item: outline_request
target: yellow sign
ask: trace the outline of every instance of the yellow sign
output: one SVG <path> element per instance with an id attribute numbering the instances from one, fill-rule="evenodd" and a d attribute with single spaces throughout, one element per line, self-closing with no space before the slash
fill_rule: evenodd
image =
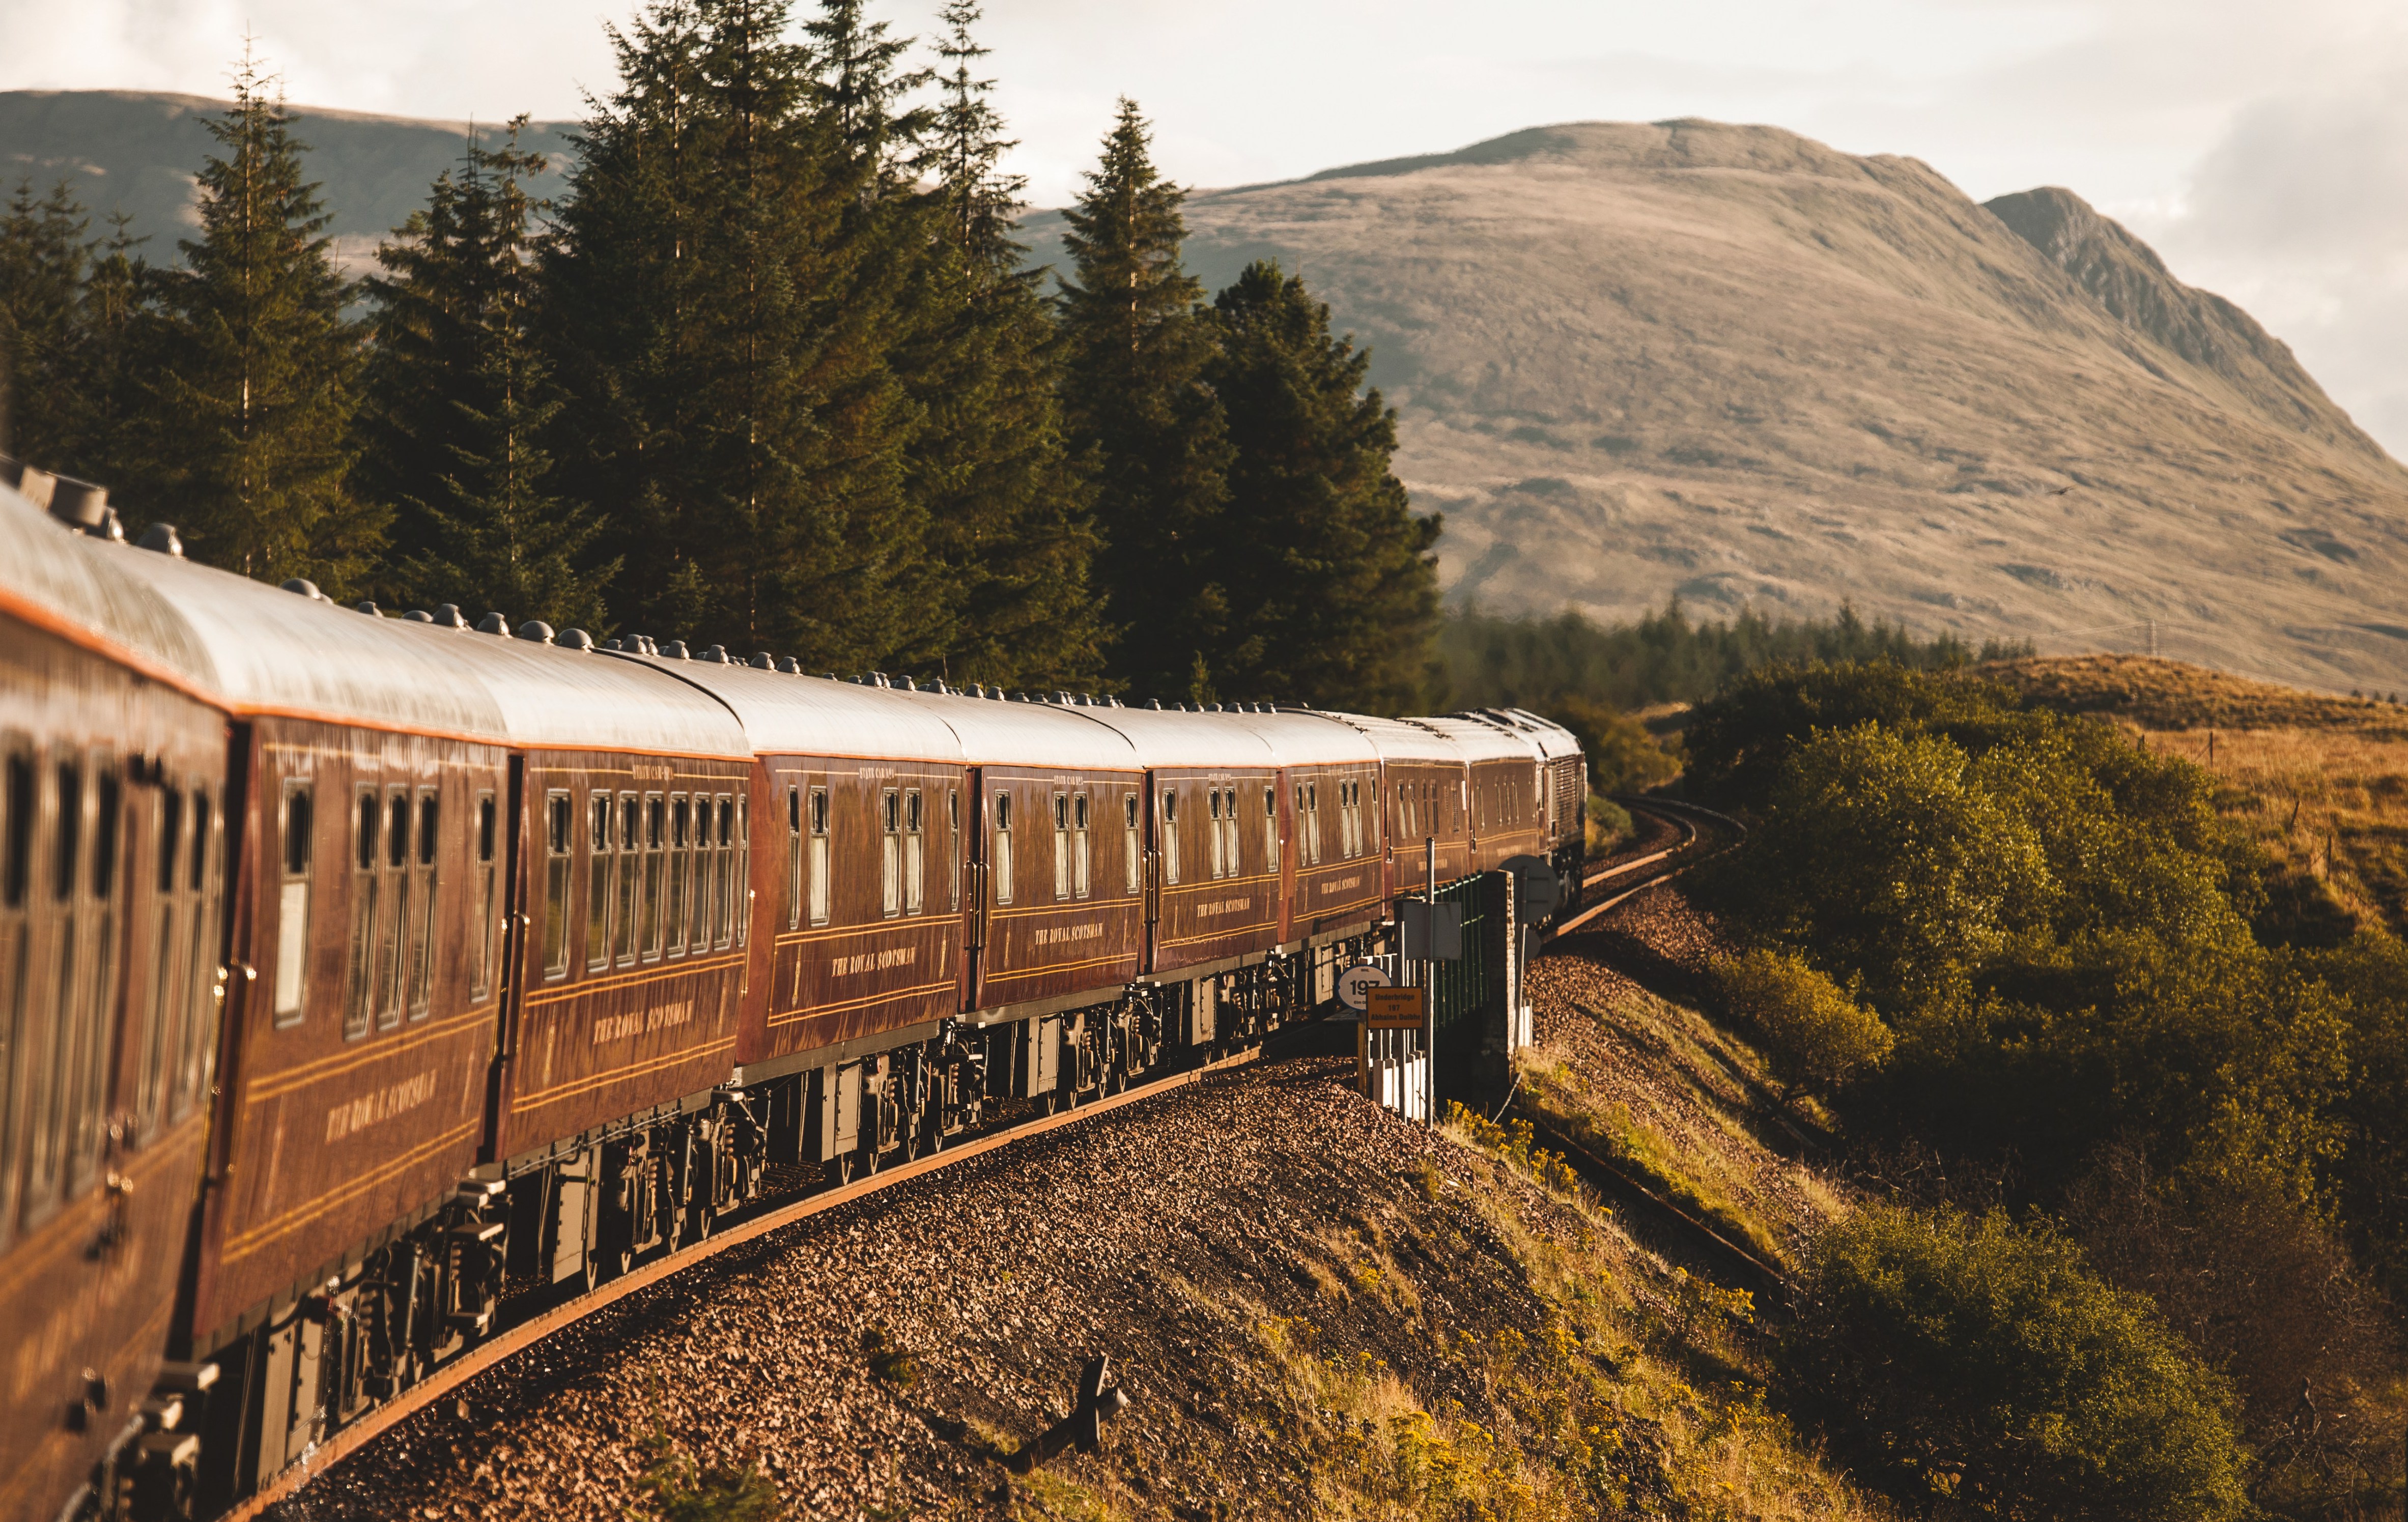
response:
<path id="1" fill-rule="evenodd" d="M 1424 1021 L 1425 989 L 1418 987 L 1389 987 L 1368 989 L 1367 1026 L 1373 1030 L 1420 1030 Z"/>

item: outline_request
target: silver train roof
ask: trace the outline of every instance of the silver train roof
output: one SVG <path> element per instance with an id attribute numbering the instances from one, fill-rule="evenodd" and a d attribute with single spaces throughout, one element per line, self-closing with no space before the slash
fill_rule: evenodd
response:
<path id="1" fill-rule="evenodd" d="M 1440 763 L 1460 766 L 1466 761 L 1463 752 L 1452 740 L 1422 720 L 1389 718 L 1326 710 L 1323 715 L 1362 733 L 1371 744 L 1383 762 Z"/>
<path id="2" fill-rule="evenodd" d="M 1439 716 L 1415 719 L 1415 723 L 1427 727 L 1454 742 L 1467 762 L 1512 761 L 1537 764 L 1542 758 L 1534 739 L 1517 731 L 1484 718 L 1455 716 Z"/>

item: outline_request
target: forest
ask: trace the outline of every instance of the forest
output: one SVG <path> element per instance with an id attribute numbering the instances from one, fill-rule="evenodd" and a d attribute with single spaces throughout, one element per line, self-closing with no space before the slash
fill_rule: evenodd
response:
<path id="1" fill-rule="evenodd" d="M 546 203 L 526 189 L 549 165 L 510 129 L 475 135 L 356 281 L 337 263 L 300 118 L 256 63 L 244 61 L 196 179 L 197 229 L 172 251 L 149 248 L 58 189 L 20 184 L 0 219 L 0 450 L 107 486 L 133 522 L 173 521 L 194 558 L 273 583 L 302 576 L 339 602 L 465 612 L 785 655 L 818 672 L 878 670 L 1017 688 L 1116 690 L 1140 700 L 1291 702 L 1398 712 L 1433 695 L 1438 518 L 1415 514 L 1393 471 L 1395 415 L 1364 381 L 1369 359 L 1296 277 L 1265 262 L 1210 294 L 1181 265 L 1182 191 L 1160 176 L 1139 107 L 1124 100 L 1068 220 L 1068 268 L 1027 270 L 1013 231 L 1025 207 L 969 0 L 953 0 L 931 43 L 893 36 L 860 0 L 827 0 L 800 19 L 784 0 L 654 0 L 611 36 L 619 75 L 575 135 L 563 194 Z"/>

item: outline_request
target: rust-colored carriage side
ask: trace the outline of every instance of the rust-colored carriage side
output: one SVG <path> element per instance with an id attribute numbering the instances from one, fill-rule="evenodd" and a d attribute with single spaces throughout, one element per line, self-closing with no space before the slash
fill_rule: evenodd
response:
<path id="1" fill-rule="evenodd" d="M 541 749 L 526 756 L 520 784 L 518 890 L 525 917 L 514 957 L 521 992 L 505 1045 L 491 1159 L 505 1159 L 724 1083 L 734 1062 L 752 918 L 752 770 L 741 759 Z"/>
<path id="2" fill-rule="evenodd" d="M 1277 946 L 1281 921 L 1281 869 L 1268 856 L 1264 824 L 1279 794 L 1279 774 L 1268 766 L 1158 767 L 1152 774 L 1159 861 L 1159 906 L 1150 970 L 1161 974 L 1269 951 Z"/>
<path id="3" fill-rule="evenodd" d="M 1385 895 L 1383 861 L 1385 848 L 1379 799 L 1381 780 L 1376 761 L 1294 767 L 1285 773 L 1287 799 L 1295 822 L 1292 832 L 1294 864 L 1289 937 L 1301 939 L 1360 924 L 1375 917 Z"/>
<path id="4" fill-rule="evenodd" d="M 226 1051 L 223 1116 L 214 1139 L 194 1326 L 212 1344 L 248 1329 L 270 1300 L 323 1278 L 354 1246 L 441 1198 L 478 1159 L 499 999 L 500 902 L 494 829 L 507 791 L 506 754 L 497 747 L 458 737 L 394 733 L 310 719 L 263 715 L 248 726 L 242 861 L 233 944 L 240 972 Z"/>
<path id="5" fill-rule="evenodd" d="M 1127 770 L 1078 770 L 991 764 L 976 769 L 982 923 L 971 932 L 979 944 L 973 1006 L 986 1014 L 1089 996 L 1124 986 L 1140 973 L 1147 901 L 1143 832 L 1145 777 Z"/>
<path id="6" fill-rule="evenodd" d="M 136 552 L 76 537 L 7 491 L 0 495 L 0 1515 L 51 1516 L 121 1440 L 162 1368 L 203 1145 L 215 1036 L 226 754 L 224 716 L 193 693 L 196 653 L 178 644 L 109 562 Z M 147 1453 L 137 1436 L 118 1454 L 130 1466 Z"/>
<path id="7" fill-rule="evenodd" d="M 968 876 L 962 823 L 977 807 L 964 767 L 944 761 L 776 757 L 765 761 L 758 896 L 773 948 L 767 958 L 766 1013 L 757 1034 L 749 1031 L 739 1060 L 749 1067 L 958 1014 L 966 995 L 964 915 Z"/>

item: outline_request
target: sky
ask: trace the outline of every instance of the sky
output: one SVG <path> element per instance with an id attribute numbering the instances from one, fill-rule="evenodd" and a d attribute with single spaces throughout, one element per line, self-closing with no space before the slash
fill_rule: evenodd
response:
<path id="1" fill-rule="evenodd" d="M 1072 197 L 1121 93 L 1134 96 L 1155 124 L 1157 160 L 1179 180 L 1201 188 L 1284 178 L 1343 164 L 1449 149 L 1523 127 L 1562 121 L 1706 118 L 1782 125 L 1851 152 L 1920 157 L 1978 199 L 2046 183 L 2069 187 L 2152 242 L 2181 277 L 2234 299 L 2286 341 L 2344 406 L 2397 455 L 2408 459 L 2408 0 L 991 0 L 980 32 L 1037 206 Z M 604 28 L 630 0 L 0 0 L 0 88 L 124 88 L 219 93 L 247 32 L 294 103 L 441 118 L 573 117 L 614 78 Z M 929 36 L 940 0 L 891 0 L 875 9 L 901 34 Z"/>

